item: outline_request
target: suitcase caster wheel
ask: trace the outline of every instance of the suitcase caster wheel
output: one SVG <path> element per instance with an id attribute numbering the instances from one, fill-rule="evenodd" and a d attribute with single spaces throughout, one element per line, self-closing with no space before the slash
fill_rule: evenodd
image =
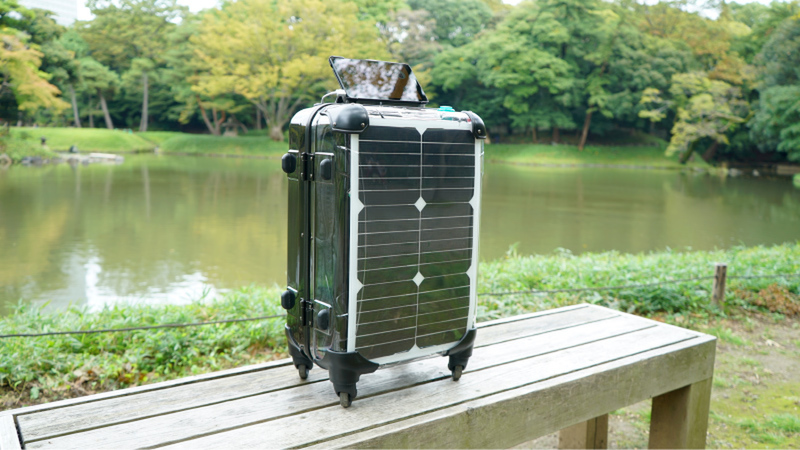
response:
<path id="1" fill-rule="evenodd" d="M 457 365 L 454 369 L 452 373 L 452 377 L 453 381 L 458 381 L 461 377 L 463 370 L 463 366 L 461 365 Z"/>
<path id="2" fill-rule="evenodd" d="M 298 370 L 299 376 L 301 379 L 306 380 L 308 377 L 309 372 L 309 368 L 305 365 L 302 364 L 297 366 Z"/>
<path id="3" fill-rule="evenodd" d="M 347 408 L 351 406 L 352 402 L 352 400 L 349 394 L 345 392 L 342 392 L 338 394 L 340 399 L 340 404 L 343 408 Z"/>

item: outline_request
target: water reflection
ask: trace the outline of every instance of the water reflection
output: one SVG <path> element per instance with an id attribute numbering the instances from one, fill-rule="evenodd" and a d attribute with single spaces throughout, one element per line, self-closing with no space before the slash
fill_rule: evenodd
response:
<path id="1" fill-rule="evenodd" d="M 184 302 L 246 284 L 282 284 L 285 279 L 286 223 L 286 181 L 277 161 L 132 156 L 121 166 L 82 166 L 16 167 L 0 172 L 0 309 L 21 299 L 39 304 L 48 301 L 60 308 L 71 302 L 97 307 L 116 302 Z M 636 252 L 667 247 L 705 249 L 740 244 L 771 244 L 800 239 L 800 193 L 787 179 L 741 178 L 729 179 L 671 172 L 600 169 L 536 168 L 501 165 L 486 165 L 481 236 L 481 259 L 499 258 L 516 241 L 521 253 L 549 253 L 559 246 L 577 252 L 611 250 Z"/>

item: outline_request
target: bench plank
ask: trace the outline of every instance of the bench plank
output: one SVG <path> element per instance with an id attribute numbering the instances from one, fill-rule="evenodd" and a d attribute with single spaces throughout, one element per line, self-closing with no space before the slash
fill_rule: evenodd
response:
<path id="1" fill-rule="evenodd" d="M 26 441 L 31 449 L 43 438 L 61 448 L 82 447 L 81 443 L 88 440 L 98 445 L 111 444 L 118 448 L 150 446 L 173 440 L 186 439 L 216 431 L 222 431 L 286 416 L 288 410 L 294 414 L 319 408 L 338 405 L 338 399 L 333 393 L 329 382 L 319 383 L 309 383 L 269 394 L 256 396 L 107 427 L 101 427 L 78 434 L 70 434 L 58 439 L 30 437 L 26 429 Z M 653 327 L 652 323 L 638 318 L 618 316 L 604 321 L 532 336 L 516 340 L 514 346 L 502 345 L 481 346 L 476 348 L 465 374 L 518 359 L 541 355 Z M 408 364 L 391 367 L 363 377 L 359 387 L 359 399 L 378 394 L 435 380 L 446 380 L 450 375 L 443 358 L 432 358 Z M 148 429 L 147 435 L 142 436 L 141 429 Z"/>
<path id="2" fill-rule="evenodd" d="M 325 370 L 312 370 L 307 381 L 300 380 L 294 367 L 288 362 L 270 369 L 242 374 L 237 376 L 214 379 L 172 387 L 166 392 L 160 389 L 97 402 L 84 403 L 69 407 L 69 415 L 57 408 L 18 416 L 19 425 L 24 431 L 24 438 L 28 442 L 94 428 L 99 428 L 131 421 L 260 395 L 329 379 Z M 598 310 L 584 307 L 523 317 L 512 322 L 504 321 L 502 328 L 491 321 L 481 327 L 476 348 L 491 345 L 526 336 L 533 336 L 618 317 L 619 313 L 609 310 Z M 440 358 L 436 358 L 435 368 L 443 371 L 447 368 Z M 629 316 L 641 323 L 653 323 L 637 317 Z"/>
<path id="3" fill-rule="evenodd" d="M 312 449 L 351 448 L 507 448 L 535 439 L 584 420 L 645 400 L 682 385 L 686 381 L 710 376 L 713 371 L 713 356 L 715 348 L 715 337 L 706 337 L 680 343 L 597 366 L 589 370 L 576 372 L 513 390 L 378 427 L 320 442 L 306 448 Z"/>
<path id="4" fill-rule="evenodd" d="M 444 358 L 435 357 L 387 367 L 361 378 L 359 396 L 350 409 L 341 409 L 324 370 L 312 370 L 308 381 L 301 381 L 289 359 L 11 411 L 0 415 L 0 427 L 11 425 L 18 450 L 15 419 L 26 448 L 139 448 L 143 447 L 198 448 L 309 447 L 315 448 L 418 447 L 509 447 L 602 416 L 613 410 L 655 396 L 674 408 L 684 408 L 691 417 L 708 416 L 702 400 L 710 390 L 715 344 L 714 337 L 592 305 L 585 304 L 482 323 L 472 358 L 459 383 L 452 381 Z M 654 403 L 653 437 L 670 427 L 688 423 L 683 416 L 656 411 Z M 694 446 L 704 444 L 705 428 L 697 426 L 678 433 Z M 0 450 L 9 446 L 8 432 L 0 428 Z"/>
<path id="5" fill-rule="evenodd" d="M 681 334 L 655 327 L 543 355 L 464 374 L 458 383 L 444 379 L 393 392 L 391 396 L 375 396 L 359 400 L 354 407 L 344 411 L 337 405 L 179 443 L 166 447 L 175 449 L 222 448 L 234 442 L 238 448 L 256 448 L 264 445 L 264 437 L 269 436 L 270 445 L 276 447 L 296 447 L 312 444 L 429 412 L 576 372 L 661 347 L 697 338 L 686 333 Z M 302 428 L 301 433 L 288 433 L 280 431 L 297 427 L 298 421 L 314 425 Z M 567 391 L 561 391 L 559 398 L 548 404 L 562 404 Z"/>
<path id="6" fill-rule="evenodd" d="M 14 418 L 11 414 L 0 415 L 0 450 L 21 450 L 21 446 L 19 440 Z"/>

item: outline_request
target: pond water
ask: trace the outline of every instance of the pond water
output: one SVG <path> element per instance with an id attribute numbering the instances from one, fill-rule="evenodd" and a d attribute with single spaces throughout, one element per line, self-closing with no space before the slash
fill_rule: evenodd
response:
<path id="1" fill-rule="evenodd" d="M 286 221 L 286 181 L 277 160 L 195 158 L 145 156 L 128 157 L 123 165 L 16 167 L 0 171 L 0 315 L 19 301 L 63 307 L 71 303 L 98 307 L 117 302 L 181 303 L 251 283 L 270 285 L 285 283 Z M 726 178 L 666 171 L 586 168 L 544 168 L 486 164 L 481 231 L 481 259 L 501 258 L 515 243 L 520 254 L 549 253 L 560 247 L 576 253 L 606 251 L 637 252 L 665 249 L 711 249 L 738 245 L 771 244 L 800 240 L 800 193 L 787 178 Z"/>

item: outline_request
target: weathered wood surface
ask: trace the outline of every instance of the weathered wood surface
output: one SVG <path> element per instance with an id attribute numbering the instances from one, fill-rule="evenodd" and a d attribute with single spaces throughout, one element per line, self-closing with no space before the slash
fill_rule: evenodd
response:
<path id="1" fill-rule="evenodd" d="M 670 449 L 674 448 L 689 449 L 705 448 L 712 382 L 712 377 L 653 398 L 649 444 L 649 448 L 658 449 Z"/>
<path id="2" fill-rule="evenodd" d="M 358 397 L 350 409 L 341 409 L 324 370 L 314 369 L 304 382 L 288 360 L 2 413 L 16 421 L 26 448 L 132 448 L 155 447 L 181 448 L 346 447 L 507 447 L 593 419 L 619 408 L 703 382 L 712 377 L 715 343 L 713 337 L 591 305 L 581 305 L 481 324 L 473 356 L 459 383 L 450 380 L 445 358 L 436 357 L 382 369 L 361 379 Z M 685 401 L 671 401 L 670 406 L 688 409 L 691 421 L 703 414 L 699 389 Z M 695 436 L 701 426 L 686 426 L 686 436 Z M 6 429 L 0 428 L 5 449 Z"/>
<path id="3" fill-rule="evenodd" d="M 561 430 L 559 434 L 559 449 L 608 449 L 608 444 L 607 440 L 608 432 L 608 414 L 603 415 L 571 426 Z"/>
<path id="4" fill-rule="evenodd" d="M 0 415 L 0 450 L 20 450 L 21 447 L 18 436 L 14 419 L 12 415 L 9 414 L 5 415 Z"/>

